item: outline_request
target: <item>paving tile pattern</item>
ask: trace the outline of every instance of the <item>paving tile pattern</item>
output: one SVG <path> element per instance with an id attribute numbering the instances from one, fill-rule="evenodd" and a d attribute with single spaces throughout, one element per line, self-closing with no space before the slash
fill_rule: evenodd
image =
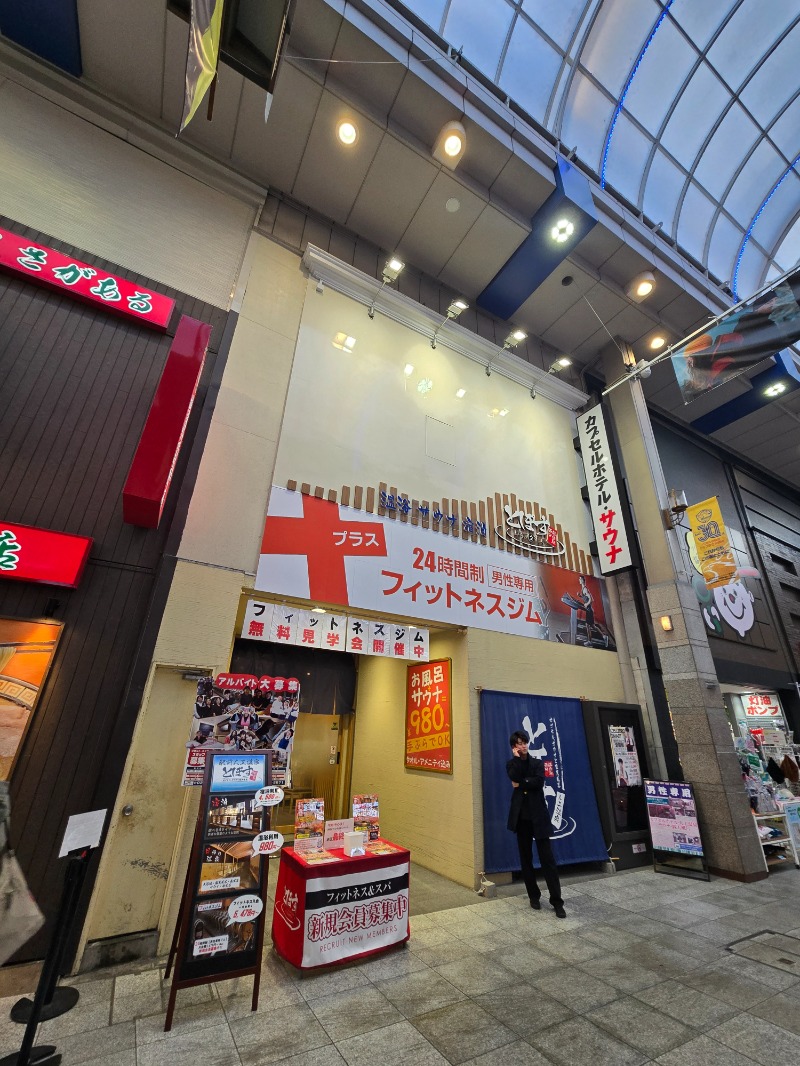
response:
<path id="1" fill-rule="evenodd" d="M 41 1026 L 38 1042 L 56 1044 L 65 1066 L 489 1066 L 636 1066 L 648 1062 L 667 1066 L 779 1066 L 800 1061 L 800 973 L 794 973 L 793 950 L 800 956 L 800 872 L 782 869 L 763 882 L 747 886 L 719 879 L 704 883 L 641 871 L 565 880 L 564 893 L 568 919 L 557 921 L 549 908 L 532 912 L 519 885 L 500 888 L 498 898 L 485 900 L 426 871 L 412 871 L 412 938 L 409 944 L 364 963 L 303 976 L 268 951 L 264 958 L 259 1011 L 250 1011 L 252 977 L 179 992 L 173 1031 L 163 1032 L 168 987 L 163 980 L 164 959 L 143 961 L 69 979 L 82 993 L 76 1009 Z M 7 1018 L 16 997 L 0 998 L 0 1057 L 18 1049 L 23 1030 Z"/>

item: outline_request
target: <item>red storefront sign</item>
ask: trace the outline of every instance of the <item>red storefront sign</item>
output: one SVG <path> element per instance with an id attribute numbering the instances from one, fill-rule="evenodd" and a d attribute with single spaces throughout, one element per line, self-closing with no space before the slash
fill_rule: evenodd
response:
<path id="1" fill-rule="evenodd" d="M 199 382 L 211 333 L 211 326 L 184 315 L 178 325 L 123 491 L 123 517 L 125 522 L 148 528 L 158 527 Z"/>
<path id="2" fill-rule="evenodd" d="M 451 663 L 448 659 L 409 665 L 407 669 L 406 743 L 405 767 L 442 773 L 452 773 L 451 709 Z"/>
<path id="3" fill-rule="evenodd" d="M 110 312 L 123 315 L 163 331 L 167 328 L 174 306 L 173 300 L 138 284 L 131 282 L 67 256 L 41 243 L 32 241 L 0 227 L 0 267 L 16 275 L 99 306 Z"/>
<path id="4" fill-rule="evenodd" d="M 0 523 L 0 577 L 26 581 L 72 587 L 77 587 L 87 560 L 93 542 L 91 538 L 9 523 Z"/>

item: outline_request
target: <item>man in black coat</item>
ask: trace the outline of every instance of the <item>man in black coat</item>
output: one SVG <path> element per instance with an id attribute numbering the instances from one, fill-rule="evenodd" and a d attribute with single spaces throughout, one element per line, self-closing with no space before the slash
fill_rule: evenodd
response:
<path id="1" fill-rule="evenodd" d="M 549 892 L 549 899 L 558 918 L 566 918 L 557 867 L 550 842 L 552 824 L 543 792 L 545 780 L 543 763 L 529 755 L 529 739 L 526 733 L 517 731 L 511 734 L 510 743 L 513 754 L 506 767 L 513 788 L 507 828 L 517 835 L 522 872 L 532 909 L 540 909 L 541 892 L 536 880 L 532 859 L 532 845 L 535 840 L 541 866 Z"/>

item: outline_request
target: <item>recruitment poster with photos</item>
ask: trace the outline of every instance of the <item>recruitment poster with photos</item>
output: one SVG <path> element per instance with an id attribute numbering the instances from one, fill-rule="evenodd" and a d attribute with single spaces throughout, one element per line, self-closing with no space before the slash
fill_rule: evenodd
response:
<path id="1" fill-rule="evenodd" d="M 325 818 L 324 809 L 324 798 L 297 799 L 295 806 L 294 851 L 304 855 L 314 852 L 323 850 Z"/>
<path id="2" fill-rule="evenodd" d="M 613 760 L 614 774 L 616 787 L 635 786 L 641 786 L 642 780 L 640 767 L 633 728 L 629 726 L 620 726 L 610 725 L 608 729 Z"/>
<path id="3" fill-rule="evenodd" d="M 269 809 L 282 798 L 282 789 L 268 786 L 268 752 L 253 753 L 210 753 L 209 788 L 205 799 L 199 860 L 190 890 L 187 928 L 178 973 L 179 980 L 188 980 L 246 969 L 257 963 L 259 925 L 263 918 L 265 882 L 262 859 L 282 843 L 280 835 L 269 830 Z"/>
<path id="4" fill-rule="evenodd" d="M 214 678 L 202 678 L 198 683 L 182 782 L 184 786 L 202 786 L 207 752 L 270 751 L 272 755 L 272 783 L 283 787 L 288 783 L 292 749 L 300 702 L 300 682 L 295 678 L 272 677 L 241 674 L 221 674 Z"/>
<path id="5" fill-rule="evenodd" d="M 695 802 L 691 785 L 684 782 L 665 782 L 644 780 L 648 817 L 653 849 L 685 855 L 703 857 L 703 850 Z"/>

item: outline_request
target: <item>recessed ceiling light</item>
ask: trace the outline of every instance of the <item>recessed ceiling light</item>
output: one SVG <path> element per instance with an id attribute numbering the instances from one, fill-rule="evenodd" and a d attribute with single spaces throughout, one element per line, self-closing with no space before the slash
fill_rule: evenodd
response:
<path id="1" fill-rule="evenodd" d="M 460 208 L 461 204 L 459 199 L 455 197 L 451 197 L 447 199 L 445 204 L 445 208 L 449 213 L 453 213 L 457 212 Z"/>
<path id="2" fill-rule="evenodd" d="M 455 169 L 464 153 L 466 142 L 466 131 L 462 123 L 455 119 L 446 123 L 440 132 L 432 151 L 433 157 L 449 169 Z"/>
<path id="3" fill-rule="evenodd" d="M 779 396 L 787 390 L 787 385 L 783 382 L 778 382 L 773 385 L 765 389 L 765 395 L 772 398 Z"/>
<path id="4" fill-rule="evenodd" d="M 667 343 L 664 337 L 660 335 L 656 335 L 650 340 L 649 345 L 652 350 L 657 350 L 663 347 Z"/>
<path id="5" fill-rule="evenodd" d="M 409 376 L 413 373 L 415 368 L 412 364 L 409 363 L 405 365 L 403 372 L 405 376 Z"/>
<path id="6" fill-rule="evenodd" d="M 346 120 L 339 123 L 337 130 L 337 136 L 341 143 L 349 147 L 356 143 L 358 136 L 358 131 L 356 126 L 350 121 Z"/>
<path id="7" fill-rule="evenodd" d="M 551 230 L 551 237 L 557 243 L 563 243 L 569 239 L 574 233 L 574 224 L 566 218 L 563 218 L 558 220 Z"/>
<path id="8" fill-rule="evenodd" d="M 464 397 L 466 393 L 466 389 L 460 388 L 455 393 L 456 398 L 460 399 Z"/>
<path id="9" fill-rule="evenodd" d="M 417 390 L 420 394 L 424 395 L 431 391 L 433 387 L 433 380 L 425 378 L 419 381 L 417 386 Z"/>

